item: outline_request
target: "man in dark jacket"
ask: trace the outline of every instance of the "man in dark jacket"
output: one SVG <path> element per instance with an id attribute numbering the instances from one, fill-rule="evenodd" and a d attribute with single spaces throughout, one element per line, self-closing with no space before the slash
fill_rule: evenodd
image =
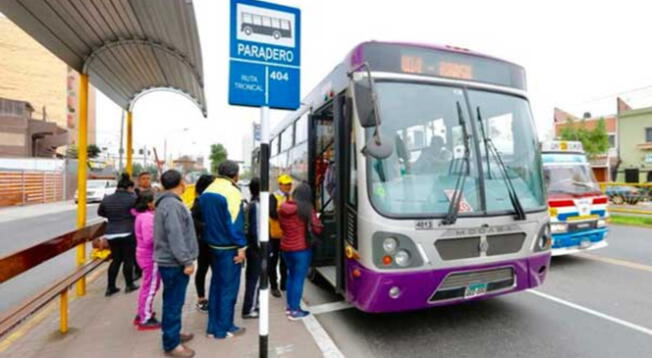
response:
<path id="1" fill-rule="evenodd" d="M 189 277 L 194 271 L 194 262 L 198 255 L 198 247 L 192 218 L 188 209 L 183 203 L 180 197 L 185 190 L 185 184 L 180 173 L 175 170 L 167 170 L 160 178 L 165 191 L 156 201 L 156 206 L 154 230 L 154 258 L 158 266 L 164 287 L 163 296 L 163 313 L 161 325 L 163 333 L 163 347 L 168 355 L 176 357 L 194 357 L 194 351 L 181 344 L 192 339 L 194 335 L 181 333 L 181 318 Z"/>
<path id="2" fill-rule="evenodd" d="M 260 178 L 254 178 L 250 180 L 249 189 L 251 196 L 251 200 L 246 210 L 245 232 L 247 240 L 246 258 L 245 285 L 245 289 L 244 300 L 242 310 L 242 317 L 245 319 L 251 319 L 259 317 L 258 308 L 258 283 L 261 270 L 261 261 L 258 235 L 259 229 L 258 218 L 259 208 Z"/>

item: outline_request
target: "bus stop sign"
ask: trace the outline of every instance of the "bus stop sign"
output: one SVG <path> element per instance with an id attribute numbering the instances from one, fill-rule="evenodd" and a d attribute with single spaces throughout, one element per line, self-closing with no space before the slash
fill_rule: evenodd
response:
<path id="1" fill-rule="evenodd" d="M 229 83 L 229 104 L 258 107 L 263 106 L 280 109 L 297 109 L 300 104 L 300 9 L 254 0 L 231 0 L 230 17 L 230 60 Z"/>

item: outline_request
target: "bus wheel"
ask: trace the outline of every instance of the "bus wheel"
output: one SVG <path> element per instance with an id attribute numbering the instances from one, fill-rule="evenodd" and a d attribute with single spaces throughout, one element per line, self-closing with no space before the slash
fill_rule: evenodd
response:
<path id="1" fill-rule="evenodd" d="M 273 36 L 276 40 L 280 39 L 281 35 L 279 31 L 274 31 Z"/>
<path id="2" fill-rule="evenodd" d="M 244 28 L 243 32 L 248 36 L 252 34 L 252 28 L 248 26 Z"/>

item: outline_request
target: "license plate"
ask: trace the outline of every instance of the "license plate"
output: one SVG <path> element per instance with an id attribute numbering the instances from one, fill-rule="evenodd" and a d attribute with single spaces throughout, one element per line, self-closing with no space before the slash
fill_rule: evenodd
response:
<path id="1" fill-rule="evenodd" d="M 467 298 L 471 298 L 483 295 L 486 293 L 487 289 L 487 283 L 472 283 L 467 286 L 465 290 L 465 294 L 464 297 Z"/>
<path id="2" fill-rule="evenodd" d="M 585 249 L 591 246 L 592 244 L 593 243 L 589 240 L 583 240 L 582 242 L 581 240 L 580 247 L 581 249 Z"/>

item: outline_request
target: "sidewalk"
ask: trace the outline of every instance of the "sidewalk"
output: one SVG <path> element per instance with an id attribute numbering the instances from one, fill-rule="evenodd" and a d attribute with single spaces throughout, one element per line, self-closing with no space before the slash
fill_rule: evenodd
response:
<path id="1" fill-rule="evenodd" d="M 6 207 L 0 208 L 0 223 L 17 220 L 35 217 L 72 210 L 76 210 L 77 206 L 72 200 L 70 201 L 64 201 L 53 203 Z"/>
<path id="2" fill-rule="evenodd" d="M 644 202 L 636 205 L 627 205 L 629 204 L 619 205 L 609 204 L 608 207 L 609 212 L 619 214 L 623 213 L 624 214 L 647 215 L 652 215 L 652 202 Z"/>
<path id="3" fill-rule="evenodd" d="M 136 308 L 137 292 L 126 294 L 121 292 L 109 298 L 103 297 L 106 284 L 106 273 L 102 272 L 95 281 L 87 285 L 87 296 L 70 302 L 69 317 L 70 330 L 65 336 L 58 333 L 59 322 L 58 307 L 31 330 L 27 331 L 4 351 L 0 353 L 0 357 L 40 358 L 51 357 L 97 358 L 156 357 L 163 357 L 160 331 L 138 331 L 132 324 Z M 184 310 L 183 323 L 184 331 L 195 333 L 195 337 L 188 345 L 197 352 L 196 357 L 258 357 L 258 320 L 241 320 L 240 316 L 243 290 L 241 288 L 236 311 L 236 324 L 247 329 L 245 336 L 222 340 L 210 339 L 204 336 L 208 314 L 196 310 L 195 305 L 196 301 L 193 281 L 191 278 Z M 284 299 L 270 298 L 270 318 L 269 357 L 321 357 L 322 353 L 303 322 L 299 321 L 294 322 L 287 320 L 284 311 Z M 161 291 L 157 294 L 155 307 L 160 317 Z M 121 281 L 118 286 L 125 287 Z M 108 265 L 103 266 L 104 271 Z"/>

